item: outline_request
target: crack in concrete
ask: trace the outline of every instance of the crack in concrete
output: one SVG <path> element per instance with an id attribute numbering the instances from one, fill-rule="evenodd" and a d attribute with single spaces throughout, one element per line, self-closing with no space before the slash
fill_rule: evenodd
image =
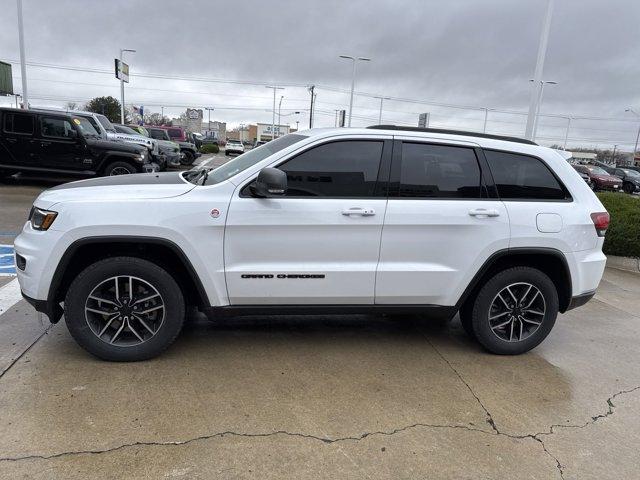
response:
<path id="1" fill-rule="evenodd" d="M 429 339 L 426 335 L 423 334 L 428 342 L 434 350 L 440 357 L 449 367 L 466 387 L 473 396 L 484 412 L 486 416 L 485 421 L 492 429 L 496 434 L 500 434 L 496 424 L 490 412 L 485 406 L 478 396 L 473 390 L 469 384 L 451 363 L 435 346 Z"/>
<path id="2" fill-rule="evenodd" d="M 360 441 L 371 436 L 392 436 L 416 428 L 445 429 L 458 429 L 490 435 L 494 435 L 492 432 L 462 425 L 448 425 L 417 423 L 387 431 L 365 432 L 357 436 L 350 436 L 331 438 L 297 432 L 290 432 L 283 430 L 261 433 L 247 433 L 231 431 L 227 431 L 198 436 L 184 440 L 166 441 L 139 441 L 123 444 L 110 448 L 91 450 L 79 450 L 62 452 L 49 455 L 29 455 L 17 457 L 0 457 L 0 462 L 15 462 L 27 460 L 48 460 L 67 456 L 101 454 L 108 453 L 136 446 L 179 446 L 219 437 L 232 436 L 254 438 L 263 438 L 282 435 L 314 440 L 327 444 L 350 441 Z"/>

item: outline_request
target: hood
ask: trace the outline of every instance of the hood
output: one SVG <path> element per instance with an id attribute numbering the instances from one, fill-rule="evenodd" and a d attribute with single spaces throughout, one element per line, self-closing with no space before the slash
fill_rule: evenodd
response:
<path id="1" fill-rule="evenodd" d="M 168 198 L 182 195 L 193 189 L 195 185 L 183 179 L 180 172 L 167 172 L 165 173 L 156 173 L 136 174 L 102 177 L 72 182 L 60 185 L 44 191 L 35 202 L 41 208 L 49 208 L 55 204 L 62 202 L 77 201 L 102 201 L 132 199 L 153 199 Z"/>
<path id="2" fill-rule="evenodd" d="M 596 174 L 592 176 L 598 180 L 603 181 L 616 183 L 622 181 L 618 178 L 610 175 L 600 175 Z"/>
<path id="3" fill-rule="evenodd" d="M 90 138 L 86 138 L 87 145 L 91 148 L 96 148 L 104 150 L 119 151 L 134 154 L 138 154 L 144 152 L 146 149 L 146 147 L 139 145 L 128 143 L 121 141 L 107 140 Z"/>

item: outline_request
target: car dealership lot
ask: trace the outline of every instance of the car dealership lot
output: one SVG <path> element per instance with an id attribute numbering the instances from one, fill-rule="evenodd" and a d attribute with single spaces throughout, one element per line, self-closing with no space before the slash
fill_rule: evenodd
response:
<path id="1" fill-rule="evenodd" d="M 0 478 L 116 478 L 125 475 L 129 478 L 436 478 L 633 478 L 637 475 L 637 452 L 639 448 L 640 364 L 638 319 L 640 276 L 608 268 L 595 300 L 558 318 L 554 334 L 532 352 L 518 357 L 490 356 L 466 338 L 457 319 L 443 328 L 421 320 L 380 316 L 246 317 L 211 323 L 193 313 L 184 333 L 167 353 L 151 361 L 133 364 L 101 362 L 91 357 L 73 342 L 63 322 L 50 328 L 25 301 L 17 301 L 0 318 Z M 9 245 L 22 225 L 35 195 L 52 184 L 34 180 L 11 182 L 0 187 L 3 214 L 0 221 L 0 243 Z M 13 277 L 0 277 L 0 298 L 9 291 Z M 224 161 L 224 154 L 202 160 L 210 164 Z"/>

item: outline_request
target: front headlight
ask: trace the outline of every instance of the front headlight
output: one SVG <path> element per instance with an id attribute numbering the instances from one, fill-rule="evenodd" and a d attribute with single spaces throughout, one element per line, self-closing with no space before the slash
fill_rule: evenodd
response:
<path id="1" fill-rule="evenodd" d="M 33 229 L 43 231 L 48 230 L 56 218 L 58 213 L 53 211 L 44 210 L 34 206 L 31 211 L 29 216 L 29 220 Z"/>

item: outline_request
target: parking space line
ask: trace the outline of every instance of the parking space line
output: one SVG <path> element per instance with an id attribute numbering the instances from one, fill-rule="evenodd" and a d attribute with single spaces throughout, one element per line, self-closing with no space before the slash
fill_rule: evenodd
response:
<path id="1" fill-rule="evenodd" d="M 15 276 L 16 272 L 15 261 L 14 249 L 13 245 L 0 245 L 0 276 Z"/>
<path id="2" fill-rule="evenodd" d="M 22 299 L 21 289 L 17 278 L 15 278 L 7 284 L 0 288 L 0 316 L 6 312 L 14 305 Z"/>

